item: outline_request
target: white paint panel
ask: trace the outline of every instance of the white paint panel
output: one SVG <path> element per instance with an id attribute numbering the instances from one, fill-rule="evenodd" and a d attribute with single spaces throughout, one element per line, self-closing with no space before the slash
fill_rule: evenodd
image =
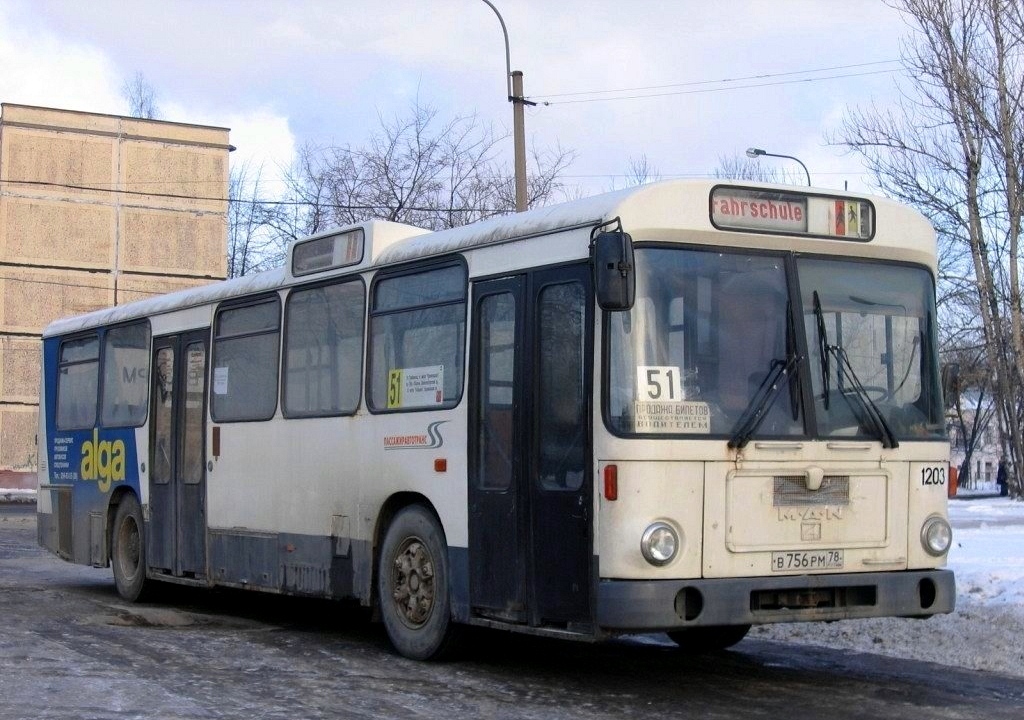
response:
<path id="1" fill-rule="evenodd" d="M 597 464 L 598 471 L 595 477 L 595 488 L 599 495 L 598 542 L 600 557 L 600 578 L 644 579 L 700 577 L 701 563 L 703 484 L 703 462 L 671 462 L 603 460 Z M 640 547 L 641 538 L 646 528 L 655 521 L 665 521 L 673 527 L 681 539 L 681 547 L 676 559 L 662 567 L 656 567 L 643 558 Z M 610 501 L 603 496 L 603 467 L 614 463 L 618 469 L 618 500 Z"/>

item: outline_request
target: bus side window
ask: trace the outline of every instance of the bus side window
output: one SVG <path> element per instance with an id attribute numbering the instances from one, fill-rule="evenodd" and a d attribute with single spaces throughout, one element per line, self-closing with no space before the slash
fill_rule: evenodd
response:
<path id="1" fill-rule="evenodd" d="M 294 290 L 288 297 L 285 312 L 285 341 L 282 401 L 283 414 L 287 417 L 306 417 L 351 414 L 357 410 L 360 397 L 362 369 L 362 348 L 365 296 L 363 283 L 359 281 L 338 283 Z"/>
<path id="2" fill-rule="evenodd" d="M 373 285 L 370 318 L 370 353 L 366 404 L 374 411 L 387 411 L 448 408 L 457 403 L 462 391 L 466 322 L 467 274 L 463 264 L 450 264 L 442 266 L 379 276 Z"/>
<path id="3" fill-rule="evenodd" d="M 215 319 L 211 405 L 211 417 L 217 422 L 268 420 L 274 415 L 277 402 L 280 326 L 280 298 L 276 294 L 245 305 L 220 309 Z"/>

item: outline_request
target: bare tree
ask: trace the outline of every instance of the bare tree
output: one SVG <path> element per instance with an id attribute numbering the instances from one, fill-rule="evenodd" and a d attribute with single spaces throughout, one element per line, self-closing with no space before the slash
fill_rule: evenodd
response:
<path id="1" fill-rule="evenodd" d="M 512 171 L 497 159 L 504 139 L 473 115 L 441 121 L 435 109 L 415 100 L 408 113 L 389 119 L 380 117 L 380 126 L 363 145 L 325 146 L 304 145 L 292 167 L 285 173 L 291 212 L 280 214 L 278 231 L 285 237 L 296 237 L 333 226 L 350 224 L 373 218 L 402 222 L 434 230 L 457 226 L 515 210 Z M 559 178 L 575 155 L 560 148 L 541 150 L 534 147 L 528 185 L 530 206 L 543 205 L 560 196 L 564 188 Z"/>
<path id="2" fill-rule="evenodd" d="M 527 180 L 527 203 L 530 208 L 543 206 L 557 200 L 566 200 L 573 197 L 573 190 L 562 182 L 562 175 L 575 159 L 575 152 L 563 149 L 559 144 L 551 149 L 541 149 L 535 144 L 530 147 Z M 514 176 L 509 169 L 502 166 L 494 166 L 481 175 L 479 190 L 491 208 L 482 217 L 510 213 L 515 210 L 515 187 Z M 533 171 L 529 171 L 531 164 Z"/>
<path id="3" fill-rule="evenodd" d="M 850 111 L 837 141 L 864 156 L 879 188 L 887 194 L 917 207 L 935 224 L 940 240 L 940 299 L 943 321 L 958 327 L 957 337 L 976 344 L 980 338 L 997 405 L 1001 431 L 1010 455 L 1011 492 L 1020 496 L 1024 454 L 1021 432 L 1024 412 L 1024 335 L 1022 329 L 1019 247 L 1024 199 L 1021 194 L 1024 177 L 1024 14 L 1020 0 L 893 0 L 915 28 L 913 40 L 904 47 L 903 60 L 909 80 L 902 88 L 902 101 L 891 111 L 874 107 Z"/>
<path id="4" fill-rule="evenodd" d="M 779 169 L 745 156 L 735 155 L 731 156 L 720 156 L 718 165 L 713 174 L 715 178 L 724 179 L 748 180 L 771 183 L 781 183 L 786 182 L 785 174 L 779 171 Z"/>
<path id="5" fill-rule="evenodd" d="M 339 224 L 334 217 L 334 206 L 331 199 L 331 186 L 333 174 L 330 148 L 308 142 L 300 146 L 295 159 L 290 167 L 282 169 L 282 175 L 287 189 L 284 196 L 279 199 L 276 209 L 266 213 L 266 219 L 283 242 L 315 234 Z"/>
<path id="6" fill-rule="evenodd" d="M 960 483 L 968 487 L 975 485 L 979 479 L 973 476 L 972 470 L 974 453 L 986 435 L 996 414 L 996 407 L 990 397 L 991 373 L 986 360 L 984 346 L 960 346 L 947 351 L 947 359 L 958 364 L 961 371 L 961 393 L 953 399 L 951 439 L 954 447 L 963 451 L 963 460 L 959 467 Z"/>
<path id="7" fill-rule="evenodd" d="M 626 180 L 628 186 L 638 186 L 659 180 L 661 177 L 657 169 L 652 165 L 647 156 L 643 154 L 639 158 L 629 157 L 629 168 Z"/>
<path id="8" fill-rule="evenodd" d="M 156 103 L 156 93 L 153 87 L 141 72 L 137 72 L 133 77 L 124 81 L 121 92 L 122 96 L 128 104 L 128 114 L 132 117 L 147 119 L 159 119 L 159 109 Z"/>
<path id="9" fill-rule="evenodd" d="M 263 198 L 262 175 L 262 166 L 253 170 L 246 162 L 231 169 L 229 182 L 227 274 L 229 278 L 238 277 L 280 265 L 285 256 L 285 244 L 275 229 L 280 223 L 281 205 Z"/>

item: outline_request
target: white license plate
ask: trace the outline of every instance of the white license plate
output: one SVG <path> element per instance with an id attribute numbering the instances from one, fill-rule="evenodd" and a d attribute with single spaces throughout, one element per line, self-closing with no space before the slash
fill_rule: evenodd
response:
<path id="1" fill-rule="evenodd" d="M 842 569 L 844 565 L 844 555 L 842 550 L 820 550 L 818 551 L 790 551 L 772 552 L 771 565 L 772 572 L 803 571 L 833 569 Z"/>

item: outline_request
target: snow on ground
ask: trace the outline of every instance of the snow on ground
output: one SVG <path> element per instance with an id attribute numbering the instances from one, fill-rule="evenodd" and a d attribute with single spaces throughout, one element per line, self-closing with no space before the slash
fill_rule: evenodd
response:
<path id="1" fill-rule="evenodd" d="M 960 668 L 993 671 L 1024 677 L 1024 503 L 1007 498 L 973 497 L 967 494 L 949 502 L 950 519 L 955 531 L 947 566 L 955 572 L 957 591 L 956 610 L 948 615 L 939 615 L 926 620 L 891 618 L 840 621 L 833 623 L 798 623 L 754 627 L 748 637 L 862 651 L 956 666 Z"/>
<path id="2" fill-rule="evenodd" d="M 956 610 L 948 615 L 938 615 L 926 620 L 891 618 L 840 621 L 832 623 L 798 623 L 756 626 L 749 632 L 751 638 L 846 649 L 938 663 L 968 669 L 992 671 L 1024 677 L 1024 502 L 999 497 L 971 496 L 971 491 L 964 491 L 948 505 L 954 536 L 947 566 L 955 572 L 957 589 Z M 34 491 L 0 490 L 0 501 L 34 500 Z M 982 493 L 993 488 L 981 488 Z"/>
<path id="3" fill-rule="evenodd" d="M 0 488 L 0 502 L 34 502 L 36 498 L 36 489 L 8 489 Z"/>

